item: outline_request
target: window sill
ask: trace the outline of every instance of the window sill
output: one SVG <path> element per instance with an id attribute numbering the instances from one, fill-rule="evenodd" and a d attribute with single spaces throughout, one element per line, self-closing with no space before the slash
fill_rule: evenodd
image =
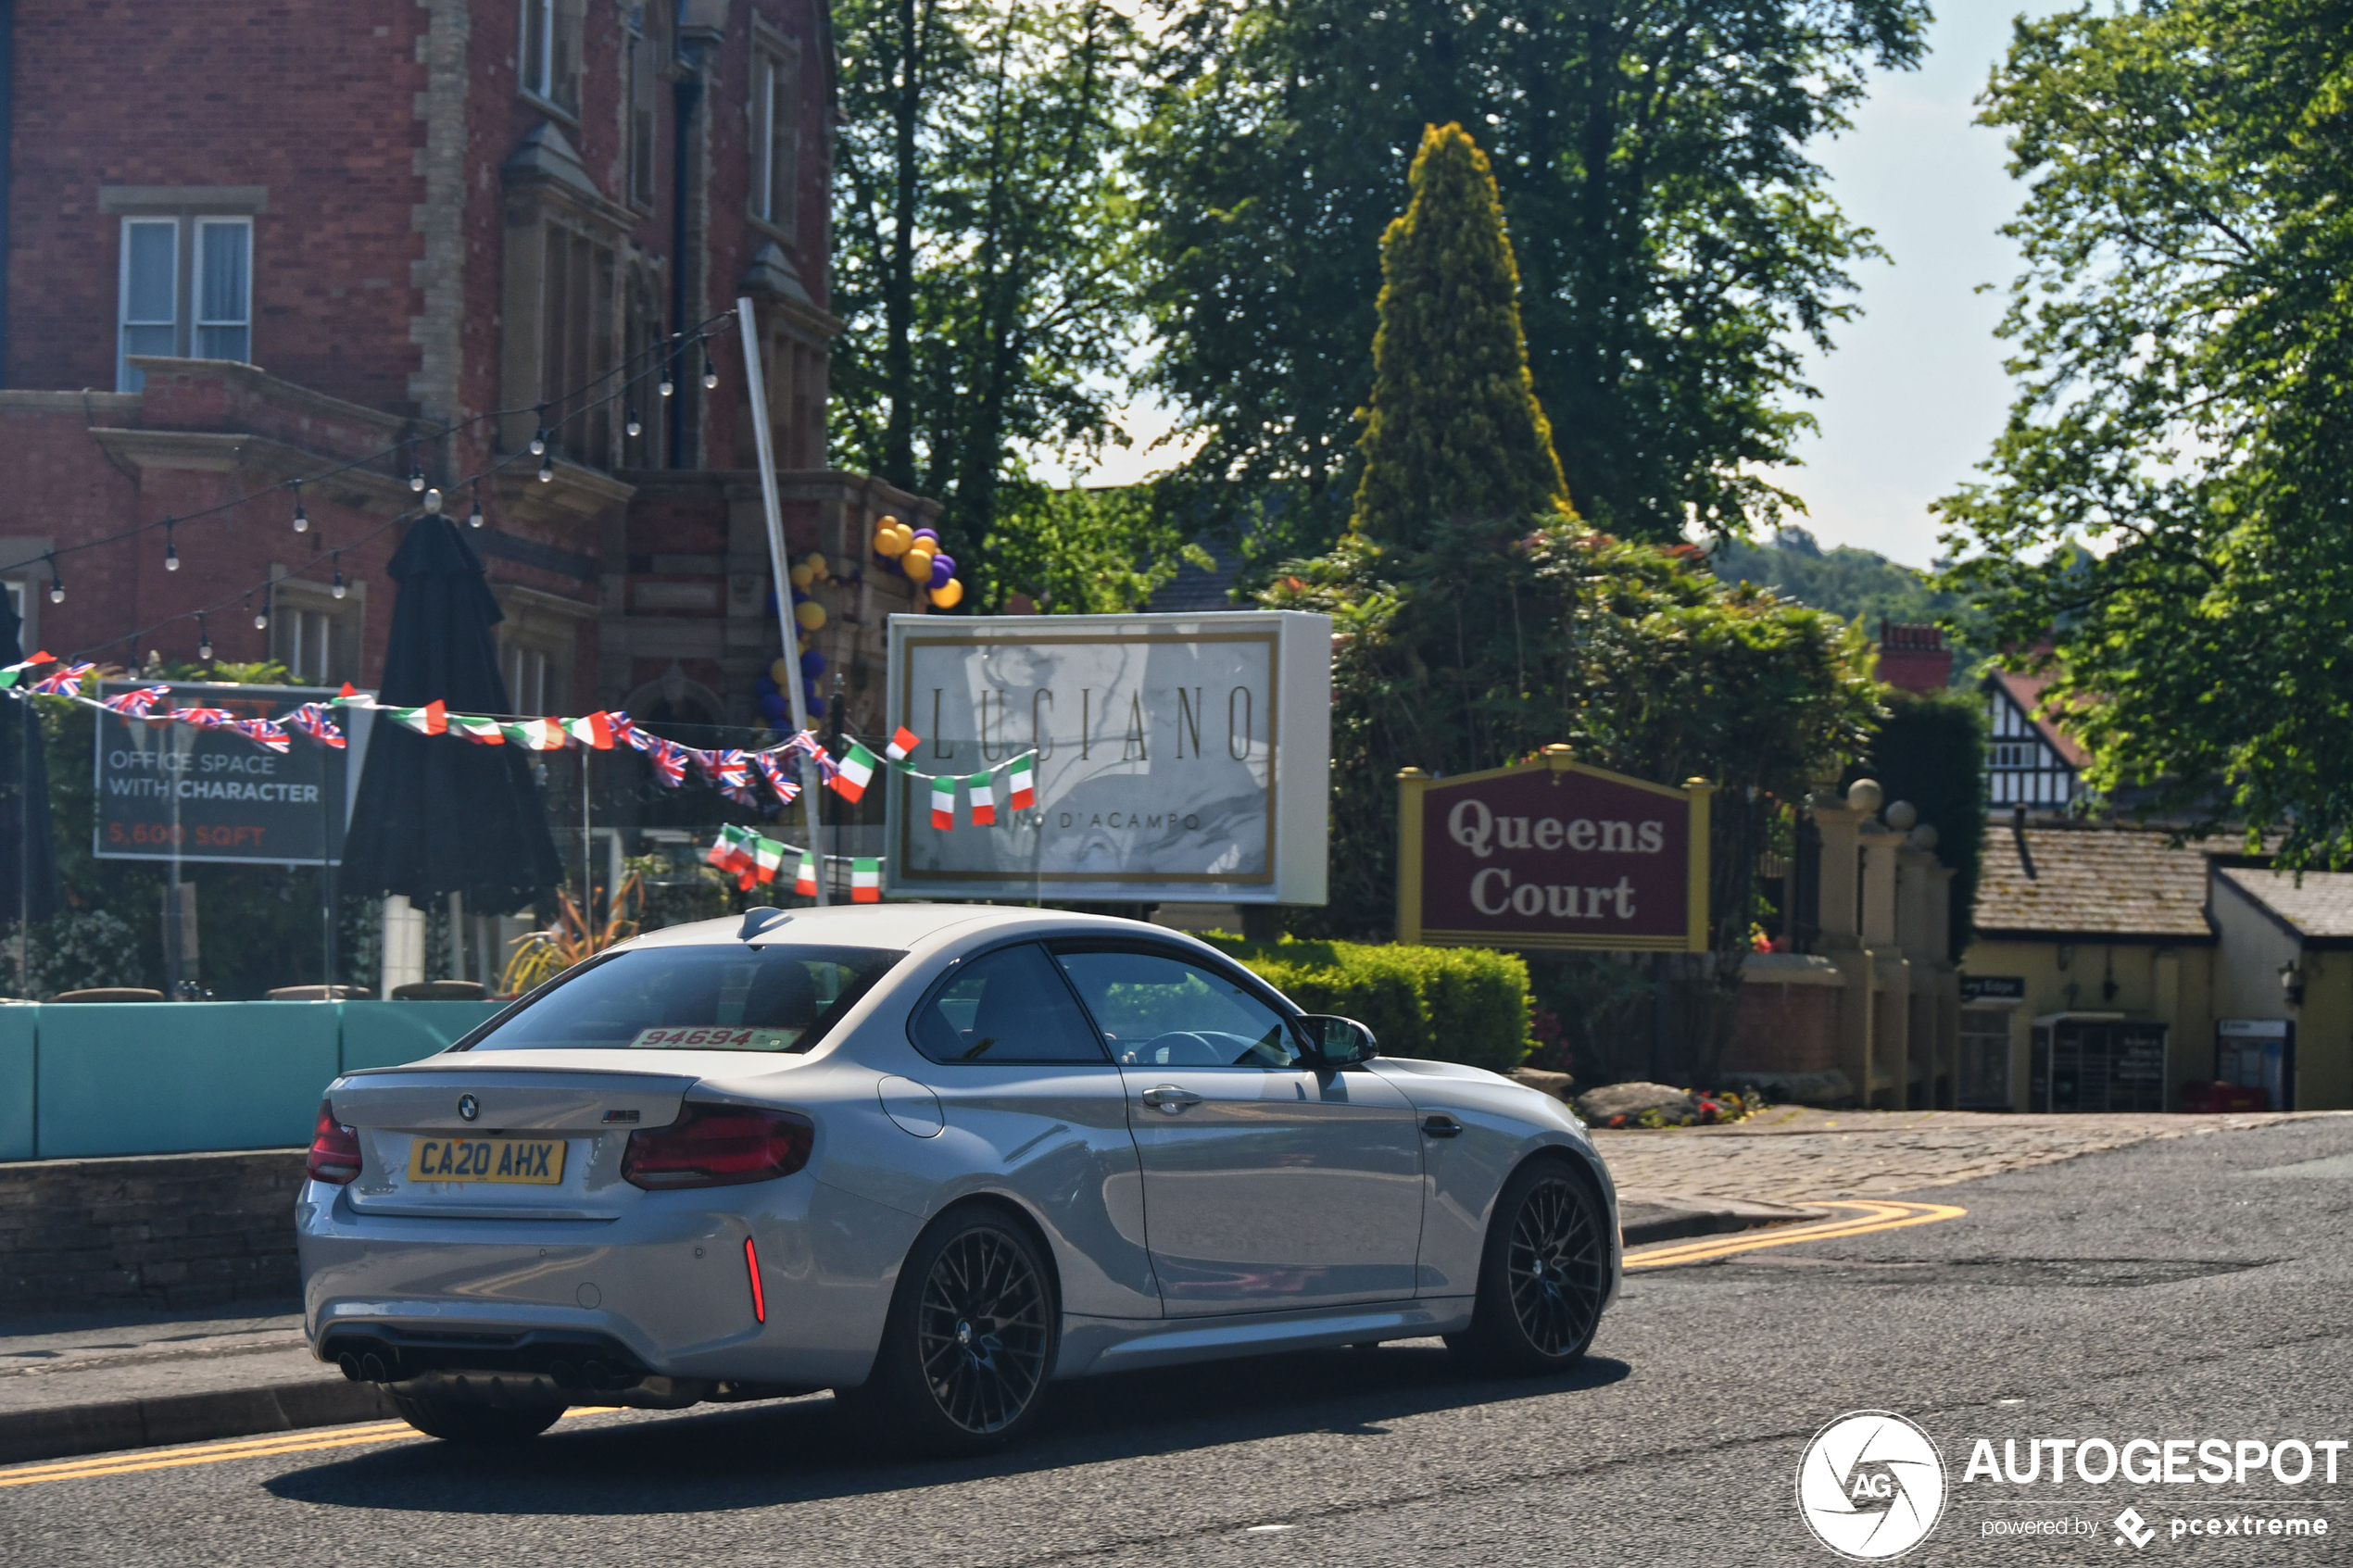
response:
<path id="1" fill-rule="evenodd" d="M 756 232 L 797 251 L 799 247 L 799 241 L 794 232 L 761 216 L 748 208 L 746 216 L 748 224 Z"/>
<path id="2" fill-rule="evenodd" d="M 542 96 L 530 89 L 518 87 L 518 97 L 522 102 L 559 120 L 575 132 L 583 128 L 578 110 L 565 107 L 553 100 Z"/>

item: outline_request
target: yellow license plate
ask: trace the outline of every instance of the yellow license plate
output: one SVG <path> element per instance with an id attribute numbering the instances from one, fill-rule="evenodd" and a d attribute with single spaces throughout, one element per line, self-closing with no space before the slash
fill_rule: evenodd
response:
<path id="1" fill-rule="evenodd" d="M 559 1185 L 562 1178 L 566 1143 L 561 1139 L 499 1137 L 454 1138 L 420 1136 L 413 1141 L 407 1176 L 409 1182 Z"/>

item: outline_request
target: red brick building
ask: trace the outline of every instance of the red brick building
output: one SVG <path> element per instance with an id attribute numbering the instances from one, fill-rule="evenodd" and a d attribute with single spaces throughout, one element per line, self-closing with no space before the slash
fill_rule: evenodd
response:
<path id="1" fill-rule="evenodd" d="M 614 706 L 686 721 L 754 722 L 756 683 L 779 651 L 738 338 L 730 320 L 678 353 L 671 339 L 754 298 L 792 550 L 847 563 L 849 580 L 816 590 L 832 619 L 820 641 L 861 724 L 879 721 L 882 618 L 916 606 L 897 573 L 856 579 L 876 516 L 925 517 L 928 505 L 825 464 L 827 217 L 835 60 L 824 0 L 302 0 L 273 6 L 19 0 L 0 6 L 7 92 L 0 319 L 0 575 L 23 603 L 30 643 L 109 661 L 195 657 L 200 627 L 223 660 L 279 657 L 305 678 L 370 684 L 379 670 L 394 586 L 382 576 L 422 476 L 472 531 L 508 616 L 501 632 L 513 700 L 526 713 Z M 545 430 L 547 478 L 528 445 Z"/>

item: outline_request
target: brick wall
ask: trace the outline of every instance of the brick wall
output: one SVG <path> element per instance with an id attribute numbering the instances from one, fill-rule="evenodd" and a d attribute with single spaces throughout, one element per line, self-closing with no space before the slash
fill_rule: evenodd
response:
<path id="1" fill-rule="evenodd" d="M 1838 1006 L 1842 991 L 1824 985 L 1752 983 L 1742 985 L 1732 1036 L 1722 1065 L 1727 1071 L 1799 1073 L 1821 1072 L 1839 1068 Z"/>
<path id="2" fill-rule="evenodd" d="M 299 1292 L 292 1210 L 301 1180 L 304 1156 L 298 1149 L 0 1164 L 0 1316 L 69 1311 L 201 1306 L 240 1299 L 292 1298 Z"/>

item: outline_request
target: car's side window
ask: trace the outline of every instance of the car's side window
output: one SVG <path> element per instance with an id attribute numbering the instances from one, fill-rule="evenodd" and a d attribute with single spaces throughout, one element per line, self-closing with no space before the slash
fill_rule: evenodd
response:
<path id="1" fill-rule="evenodd" d="M 944 1063 L 1104 1061 L 1103 1047 L 1043 949 L 1026 944 L 992 951 L 961 964 L 934 997 L 920 1009 L 910 1029 L 914 1045 L 931 1060 Z"/>
<path id="2" fill-rule="evenodd" d="M 1055 954 L 1109 1044 L 1115 1060 L 1131 1066 L 1289 1068 L 1302 1065 L 1302 1054 L 1286 1021 L 1264 1001 L 1228 976 L 1161 952 L 1078 948 Z"/>

